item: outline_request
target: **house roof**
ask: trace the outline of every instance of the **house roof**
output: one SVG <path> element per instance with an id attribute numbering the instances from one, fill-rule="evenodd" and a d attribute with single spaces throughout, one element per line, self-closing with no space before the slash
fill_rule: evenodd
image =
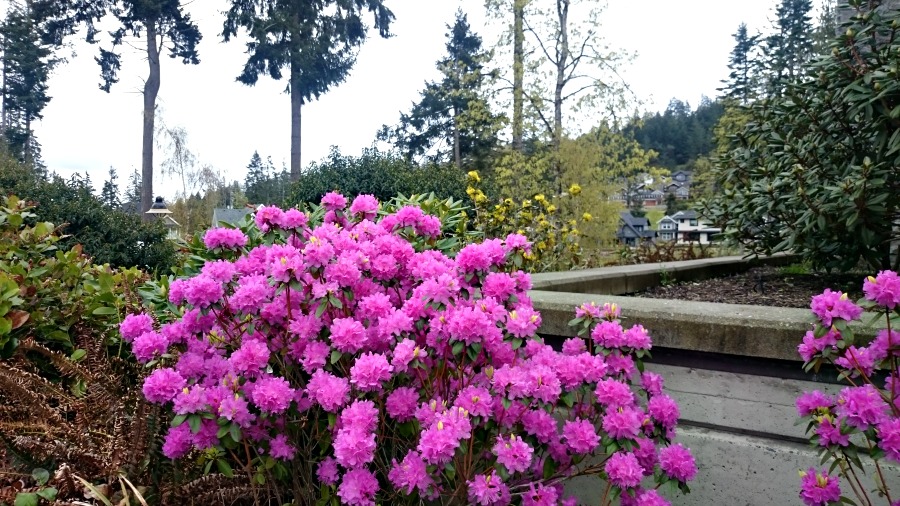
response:
<path id="1" fill-rule="evenodd" d="M 652 238 L 656 236 L 656 231 L 649 229 L 649 221 L 646 217 L 641 218 L 635 217 L 628 211 L 621 211 L 620 216 L 621 226 L 617 232 L 617 237 L 622 238 Z M 643 230 L 638 230 L 637 227 L 643 227 Z"/>
<path id="2" fill-rule="evenodd" d="M 690 210 L 685 211 L 680 211 L 671 216 L 676 219 L 696 219 L 699 217 L 696 211 Z"/>
<path id="3" fill-rule="evenodd" d="M 661 223 L 665 221 L 676 223 L 677 223 L 676 220 L 669 216 L 664 216 L 656 223 Z"/>
<path id="4" fill-rule="evenodd" d="M 234 226 L 238 225 L 244 218 L 246 216 L 252 212 L 252 210 L 248 208 L 233 209 L 225 208 L 215 208 L 213 211 L 212 222 L 212 226 L 217 227 L 221 221 Z"/>

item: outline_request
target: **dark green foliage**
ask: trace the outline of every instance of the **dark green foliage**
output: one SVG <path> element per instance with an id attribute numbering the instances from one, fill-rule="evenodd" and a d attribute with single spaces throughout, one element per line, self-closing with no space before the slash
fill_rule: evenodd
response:
<path id="1" fill-rule="evenodd" d="M 764 49 L 766 64 L 767 91 L 769 95 L 780 95 L 788 84 L 801 76 L 803 72 L 803 67 L 814 55 L 813 39 L 814 29 L 811 16 L 812 6 L 812 0 L 781 0 L 776 10 L 776 17 L 773 28 L 773 33 L 765 39 Z"/>
<path id="2" fill-rule="evenodd" d="M 900 120 L 900 96 L 898 30 L 898 12 L 873 12 L 859 13 L 842 27 L 829 55 L 806 67 L 807 73 L 800 81 L 787 86 L 783 96 L 757 102 L 748 110 L 752 120 L 732 141 L 732 148 L 718 161 L 718 182 L 725 193 L 709 202 L 710 217 L 725 227 L 728 238 L 748 245 L 754 252 L 794 251 L 816 268 L 853 269 L 861 260 L 871 269 L 890 268 L 889 244 L 900 237 L 895 224 L 900 216 L 900 155 Z"/>
<path id="3" fill-rule="evenodd" d="M 247 167 L 247 174 L 244 185 L 247 201 L 252 204 L 281 205 L 289 195 L 291 183 L 289 172 L 285 169 L 277 172 L 270 156 L 264 162 L 262 157 L 255 151 Z"/>
<path id="4" fill-rule="evenodd" d="M 111 209 L 120 210 L 122 203 L 119 196 L 118 177 L 116 170 L 112 167 L 109 168 L 109 179 L 104 182 L 101 192 L 100 201 L 106 206 Z"/>
<path id="5" fill-rule="evenodd" d="M 698 157 L 708 154 L 714 147 L 713 130 L 724 110 L 721 102 L 704 99 L 696 110 L 691 110 L 690 105 L 679 100 L 673 99 L 664 113 L 647 116 L 637 123 L 629 127 L 627 131 L 633 132 L 634 137 L 644 149 L 651 149 L 659 154 L 654 164 L 673 171 L 687 164 Z"/>
<path id="6" fill-rule="evenodd" d="M 96 264 L 108 263 L 115 267 L 139 267 L 163 272 L 168 270 L 175 261 L 174 246 L 166 238 L 166 230 L 159 223 L 142 223 L 140 216 L 108 208 L 93 193 L 89 180 L 76 176 L 68 180 L 55 176 L 48 180 L 36 175 L 29 166 L 18 163 L 7 154 L 0 154 L 0 196 L 13 193 L 25 200 L 36 202 L 39 218 L 59 225 L 67 224 L 63 230 L 67 236 L 60 243 L 60 248 L 68 248 L 80 243 L 85 253 L 91 256 Z"/>
<path id="7" fill-rule="evenodd" d="M 735 40 L 735 45 L 731 53 L 728 66 L 730 72 L 727 80 L 723 81 L 724 87 L 719 90 L 723 92 L 724 97 L 738 102 L 743 105 L 748 105 L 758 92 L 758 82 L 762 63 L 758 58 L 756 53 L 758 48 L 759 35 L 749 35 L 746 23 L 741 23 L 737 31 L 733 36 Z"/>
<path id="8" fill-rule="evenodd" d="M 302 179 L 293 186 L 290 197 L 286 204 L 296 205 L 300 203 L 318 203 L 323 195 L 330 191 L 339 191 L 350 199 L 360 194 L 371 194 L 381 201 L 386 202 L 399 194 L 405 195 L 434 193 L 441 198 L 451 197 L 457 200 L 466 199 L 466 188 L 465 175 L 451 165 L 430 164 L 419 166 L 394 153 L 382 152 L 375 149 L 365 149 L 360 157 L 342 155 L 335 147 L 328 158 L 307 168 Z"/>
<path id="9" fill-rule="evenodd" d="M 2 53 L 3 78 L 2 87 L 2 103 L 4 126 L 3 134 L 9 148 L 18 159 L 31 163 L 39 158 L 39 149 L 33 135 L 32 125 L 35 120 L 42 118 L 42 110 L 50 100 L 47 82 L 52 68 L 56 62 L 49 47 L 42 42 L 43 31 L 40 25 L 34 18 L 31 10 L 13 2 L 6 18 L 0 26 L 0 42 Z"/>
<path id="10" fill-rule="evenodd" d="M 367 38 L 368 27 L 363 20 L 363 15 L 372 14 L 374 26 L 382 37 L 390 37 L 389 27 L 395 17 L 382 0 L 310 0 L 289 2 L 268 0 L 230 0 L 222 35 L 226 42 L 243 30 L 248 33 L 250 40 L 247 44 L 248 59 L 236 80 L 247 85 L 254 85 L 261 75 L 269 75 L 272 79 L 281 80 L 284 67 L 288 70 L 288 90 L 291 95 L 291 156 L 290 171 L 293 181 L 299 179 L 301 170 L 300 144 L 301 110 L 303 104 L 326 93 L 331 87 L 344 81 L 355 63 L 357 50 Z"/>
<path id="11" fill-rule="evenodd" d="M 497 142 L 497 134 L 502 122 L 500 117 L 491 113 L 483 88 L 488 76 L 484 67 L 490 56 L 482 47 L 482 39 L 471 31 L 466 15 L 458 10 L 454 25 L 448 27 L 447 56 L 438 61 L 437 67 L 443 76 L 441 81 L 428 83 L 421 93 L 421 100 L 415 104 L 408 114 L 402 114 L 399 124 L 392 127 L 384 126 L 379 134 L 380 140 L 388 141 L 409 159 L 422 159 L 437 163 L 454 162 L 461 171 L 462 168 L 484 170 L 491 152 Z"/>

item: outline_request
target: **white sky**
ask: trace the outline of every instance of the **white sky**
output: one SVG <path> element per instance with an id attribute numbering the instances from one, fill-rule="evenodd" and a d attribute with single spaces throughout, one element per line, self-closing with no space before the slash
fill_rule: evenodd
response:
<path id="1" fill-rule="evenodd" d="M 204 35 L 199 48 L 201 63 L 196 67 L 166 58 L 162 61 L 160 103 L 165 124 L 186 128 L 190 145 L 201 163 L 210 163 L 231 180 L 243 181 L 253 150 L 272 157 L 278 167 L 289 159 L 289 96 L 283 93 L 286 83 L 263 77 L 254 88 L 235 82 L 245 60 L 242 42 L 221 43 L 222 13 L 227 3 L 220 0 L 194 0 L 189 9 Z M 331 145 L 338 145 L 344 154 L 356 154 L 371 144 L 380 125 L 396 123 L 401 111 L 407 111 L 426 81 L 438 78 L 434 63 L 444 55 L 446 24 L 451 23 L 458 7 L 468 14 L 471 26 L 490 44 L 498 28 L 485 28 L 483 0 L 384 0 L 396 15 L 392 39 L 371 38 L 362 48 L 349 79 L 303 109 L 302 163 L 324 158 Z M 601 29 L 609 45 L 638 53 L 636 58 L 624 71 L 625 79 L 649 111 L 664 109 L 673 96 L 696 105 L 703 94 L 713 97 L 727 73 L 727 63 L 737 25 L 746 21 L 752 32 L 768 30 L 776 0 L 609 0 Z M 127 49 L 119 81 L 108 95 L 98 89 L 99 69 L 93 59 L 99 49 L 82 43 L 72 46 L 76 56 L 57 70 L 50 82 L 50 101 L 36 130 L 47 166 L 61 175 L 88 172 L 98 190 L 112 165 L 118 170 L 120 188 L 124 188 L 133 169 L 140 167 L 142 84 L 147 68 L 138 51 Z M 162 179 L 157 168 L 154 192 L 172 198 L 180 185 L 171 178 Z M 4 12 L 8 0 L 0 0 Z"/>

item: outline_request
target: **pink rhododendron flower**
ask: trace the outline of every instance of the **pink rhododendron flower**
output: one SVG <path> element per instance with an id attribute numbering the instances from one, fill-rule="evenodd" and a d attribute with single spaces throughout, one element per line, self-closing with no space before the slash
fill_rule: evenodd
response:
<path id="1" fill-rule="evenodd" d="M 386 409 L 389 416 L 400 422 L 404 422 L 412 418 L 418 405 L 419 395 L 415 388 L 409 387 L 399 387 L 390 393 L 387 398 L 386 405 Z"/>
<path id="2" fill-rule="evenodd" d="M 697 469 L 694 459 L 689 450 L 685 448 L 680 444 L 675 444 L 659 450 L 659 463 L 660 467 L 668 476 L 681 482 L 686 482 L 691 480 L 697 475 Z"/>
<path id="3" fill-rule="evenodd" d="M 425 495 L 429 488 L 434 485 L 434 480 L 428 472 L 425 462 L 422 459 L 416 452 L 411 451 L 404 457 L 403 461 L 399 463 L 395 460 L 388 474 L 388 478 L 394 486 L 405 491 L 406 494 L 412 494 L 414 489 L 418 489 L 421 495 Z"/>
<path id="4" fill-rule="evenodd" d="M 470 503 L 481 506 L 500 506 L 510 504 L 510 492 L 508 487 L 496 472 L 492 470 L 490 474 L 478 474 L 473 479 L 468 482 L 468 495 Z"/>
<path id="5" fill-rule="evenodd" d="M 203 240 L 206 247 L 211 250 L 218 248 L 229 249 L 237 249 L 246 246 L 248 239 L 246 235 L 241 230 L 221 227 L 208 229 L 204 236 Z"/>
<path id="6" fill-rule="evenodd" d="M 336 460 L 331 457 L 327 457 L 319 463 L 316 474 L 317 478 L 325 484 L 330 485 L 337 483 L 339 476 L 339 471 Z"/>
<path id="7" fill-rule="evenodd" d="M 140 363 L 145 363 L 151 360 L 156 356 L 165 353 L 169 344 L 167 339 L 161 334 L 151 330 L 140 335 L 132 341 L 132 352 Z"/>
<path id="8" fill-rule="evenodd" d="M 308 223 L 308 218 L 305 213 L 293 208 L 291 208 L 283 213 L 277 224 L 279 227 L 287 230 L 294 229 L 299 229 L 305 227 Z"/>
<path id="9" fill-rule="evenodd" d="M 333 322 L 330 328 L 331 333 L 330 337 L 332 345 L 338 350 L 345 353 L 354 353 L 362 349 L 366 343 L 366 331 L 362 324 L 353 318 L 337 318 Z"/>
<path id="10" fill-rule="evenodd" d="M 596 399 L 601 405 L 611 409 L 634 406 L 635 400 L 635 396 L 627 384 L 611 379 L 606 379 L 598 382 L 595 392 Z"/>
<path id="11" fill-rule="evenodd" d="M 352 214 L 360 215 L 364 219 L 373 219 L 376 215 L 378 210 L 379 204 L 378 200 L 373 195 L 361 194 L 354 199 L 349 209 Z"/>
<path id="12" fill-rule="evenodd" d="M 559 491 L 554 487 L 548 487 L 541 483 L 536 484 L 531 482 L 528 490 L 522 496 L 522 506 L 557 506 L 559 498 Z"/>
<path id="13" fill-rule="evenodd" d="M 250 395 L 251 401 L 263 411 L 270 413 L 280 413 L 286 410 L 290 405 L 294 397 L 295 392 L 284 378 L 267 376 L 256 381 Z"/>
<path id="14" fill-rule="evenodd" d="M 390 380 L 393 368 L 388 362 L 386 357 L 382 354 L 365 353 L 357 358 L 350 370 L 350 382 L 358 389 L 364 391 L 381 391 L 383 382 Z"/>
<path id="15" fill-rule="evenodd" d="M 254 219 L 256 225 L 259 230 L 265 233 L 273 226 L 277 226 L 281 222 L 283 211 L 279 208 L 275 206 L 265 206 L 260 208 L 259 208 L 255 214 Z"/>
<path id="16" fill-rule="evenodd" d="M 891 417 L 877 425 L 877 434 L 879 439 L 878 446 L 885 451 L 886 458 L 896 463 L 900 463 L 900 418 Z"/>
<path id="17" fill-rule="evenodd" d="M 187 454 L 191 447 L 192 441 L 192 436 L 190 428 L 187 424 L 183 424 L 176 427 L 171 427 L 166 435 L 162 450 L 163 454 L 170 459 L 177 459 L 182 457 Z"/>
<path id="18" fill-rule="evenodd" d="M 493 452 L 497 457 L 497 462 L 503 465 L 511 473 L 526 471 L 530 467 L 534 450 L 530 445 L 514 434 L 511 434 L 508 439 L 498 435 L 497 441 L 493 448 Z"/>
<path id="19" fill-rule="evenodd" d="M 153 319 L 148 315 L 140 313 L 138 314 L 129 314 L 124 318 L 119 327 L 120 333 L 124 341 L 130 343 L 136 338 L 145 333 L 153 331 Z"/>
<path id="20" fill-rule="evenodd" d="M 824 326 L 831 327 L 834 318 L 837 318 L 849 321 L 858 319 L 862 312 L 861 308 L 848 299 L 847 293 L 839 292 L 834 292 L 829 289 L 825 289 L 823 293 L 812 298 L 811 307 L 812 311 L 820 320 Z"/>
<path id="21" fill-rule="evenodd" d="M 835 410 L 837 414 L 843 417 L 848 425 L 864 430 L 883 421 L 887 415 L 889 407 L 875 387 L 869 384 L 858 387 L 848 387 L 843 389 L 838 396 Z"/>
<path id="22" fill-rule="evenodd" d="M 287 436 L 284 434 L 279 434 L 269 442 L 269 446 L 270 450 L 269 451 L 270 455 L 274 458 L 282 460 L 292 460 L 296 452 L 296 448 L 288 442 Z"/>
<path id="23" fill-rule="evenodd" d="M 597 344 L 606 348 L 617 348 L 626 345 L 625 333 L 621 325 L 616 321 L 601 321 L 591 332 L 591 336 Z"/>
<path id="24" fill-rule="evenodd" d="M 377 478 L 368 470 L 364 468 L 359 468 L 347 472 L 344 476 L 338 489 L 338 495 L 344 504 L 351 506 L 375 506 L 374 498 L 379 488 Z"/>
<path id="25" fill-rule="evenodd" d="M 596 432 L 592 423 L 588 420 L 577 419 L 574 421 L 565 421 L 562 434 L 565 439 L 568 446 L 574 454 L 587 454 L 592 452 L 599 445 L 600 439 Z"/>
<path id="26" fill-rule="evenodd" d="M 807 472 L 801 472 L 801 486 L 800 497 L 806 506 L 825 506 L 840 499 L 841 495 L 838 478 L 831 476 L 824 471 L 818 472 L 814 468 L 810 468 Z"/>
<path id="27" fill-rule="evenodd" d="M 343 210 L 347 204 L 347 199 L 339 193 L 335 192 L 328 192 L 323 197 L 320 203 L 326 210 L 333 211 Z"/>
<path id="28" fill-rule="evenodd" d="M 896 272 L 888 270 L 882 270 L 874 277 L 870 276 L 864 281 L 863 290 L 866 298 L 888 309 L 892 310 L 900 304 L 900 277 Z"/>
<path id="29" fill-rule="evenodd" d="M 604 430 L 614 439 L 635 439 L 638 435 L 644 418 L 641 412 L 632 408 L 619 408 L 615 410 L 608 411 L 604 417 L 602 425 Z"/>
<path id="30" fill-rule="evenodd" d="M 830 396 L 820 391 L 816 390 L 811 392 L 807 392 L 803 394 L 797 399 L 796 404 L 799 416 L 807 416 L 811 414 L 827 412 L 830 408 L 834 406 L 834 399 Z"/>
<path id="31" fill-rule="evenodd" d="M 648 394 L 652 396 L 660 395 L 663 389 L 664 383 L 663 377 L 659 374 L 648 371 L 641 373 L 641 384 L 644 389 L 647 390 Z"/>
<path id="32" fill-rule="evenodd" d="M 843 446 L 845 447 L 849 445 L 849 434 L 842 434 L 841 427 L 841 419 L 834 420 L 831 416 L 822 416 L 818 426 L 815 432 L 819 437 L 819 444 L 824 447 L 835 446 Z"/>
<path id="33" fill-rule="evenodd" d="M 145 379 L 142 389 L 143 395 L 148 401 L 161 404 L 171 401 L 177 395 L 185 388 L 186 382 L 184 378 L 172 369 L 166 368 L 162 368 L 154 371 Z"/>
<path id="34" fill-rule="evenodd" d="M 310 397 L 327 411 L 334 412 L 348 402 L 349 398 L 350 386 L 349 381 L 345 378 L 339 378 L 323 370 L 317 370 L 313 374 L 307 386 L 307 390 Z"/>
<path id="35" fill-rule="evenodd" d="M 243 373 L 248 373 L 253 374 L 257 373 L 268 364 L 271 353 L 267 346 L 264 342 L 250 339 L 244 341 L 238 350 L 231 355 L 230 362 L 235 371 Z"/>
<path id="36" fill-rule="evenodd" d="M 651 398 L 647 405 L 648 414 L 665 429 L 670 430 L 674 429 L 677 424 L 680 413 L 677 404 L 673 399 L 666 395 L 661 394 Z"/>
<path id="37" fill-rule="evenodd" d="M 624 489 L 635 487 L 639 485 L 643 477 L 643 471 L 634 454 L 621 452 L 616 452 L 608 458 L 604 468 L 610 482 L 614 485 Z"/>

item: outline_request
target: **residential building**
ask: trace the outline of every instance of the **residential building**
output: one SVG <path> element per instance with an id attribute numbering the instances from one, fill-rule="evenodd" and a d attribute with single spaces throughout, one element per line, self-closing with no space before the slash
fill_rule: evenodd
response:
<path id="1" fill-rule="evenodd" d="M 639 218 L 633 216 L 629 211 L 622 211 L 620 214 L 620 221 L 616 236 L 620 243 L 625 245 L 634 247 L 644 242 L 652 242 L 656 236 L 656 231 L 650 229 L 649 219 L 643 217 Z"/>
<path id="2" fill-rule="evenodd" d="M 721 229 L 714 227 L 694 211 L 689 210 L 687 211 L 680 211 L 670 216 L 665 216 L 657 222 L 657 227 L 659 231 L 659 238 L 662 240 L 675 240 L 679 243 L 691 243 L 708 244 L 714 241 L 716 237 L 721 233 Z"/>

